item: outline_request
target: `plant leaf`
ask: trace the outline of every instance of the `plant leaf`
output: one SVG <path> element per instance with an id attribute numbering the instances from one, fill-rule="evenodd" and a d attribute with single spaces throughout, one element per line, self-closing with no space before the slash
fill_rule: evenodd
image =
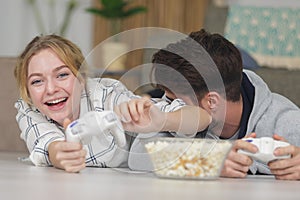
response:
<path id="1" fill-rule="evenodd" d="M 99 0 L 99 1 L 102 5 L 102 7 L 100 8 L 90 7 L 92 8 L 87 8 L 86 11 L 96 15 L 102 16 L 102 17 L 110 19 L 119 19 L 126 18 L 130 16 L 134 15 L 138 13 L 144 12 L 148 9 L 145 8 L 147 7 L 137 6 L 128 10 L 125 9 L 125 8 L 129 3 L 129 1 L 119 0 Z"/>
<path id="2" fill-rule="evenodd" d="M 122 0 L 100 0 L 102 5 L 107 8 L 109 8 L 109 9 L 118 7 L 121 8 L 119 7 L 123 7 L 128 4 Z"/>
<path id="3" fill-rule="evenodd" d="M 87 8 L 86 11 L 99 16 L 106 18 L 114 18 L 113 13 L 112 13 L 108 10 L 93 8 Z"/>
<path id="4" fill-rule="evenodd" d="M 144 12 L 145 12 L 148 10 L 144 7 L 141 6 L 139 7 L 132 8 L 123 13 L 124 17 L 129 17 L 136 14 Z"/>

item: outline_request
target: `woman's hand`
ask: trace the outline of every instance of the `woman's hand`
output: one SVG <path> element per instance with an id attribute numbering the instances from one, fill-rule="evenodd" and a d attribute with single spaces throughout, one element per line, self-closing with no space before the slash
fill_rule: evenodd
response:
<path id="1" fill-rule="evenodd" d="M 73 142 L 59 141 L 55 141 L 51 143 L 50 142 L 48 149 L 50 162 L 52 163 L 54 167 L 61 169 L 63 169 L 68 172 L 78 172 L 84 168 L 86 167 L 85 162 L 86 152 L 83 148 L 82 144 Z M 65 129 L 71 121 L 69 119 L 65 119 L 63 125 Z"/>
<path id="2" fill-rule="evenodd" d="M 79 143 L 62 141 L 55 141 L 51 143 L 50 142 L 48 149 L 49 154 L 49 158 L 54 167 L 61 169 L 63 169 L 68 172 L 78 172 L 86 167 L 85 162 L 86 151 L 81 147 L 83 146 Z"/>
<path id="3" fill-rule="evenodd" d="M 130 100 L 129 102 L 124 102 L 117 106 L 116 106 L 114 110 L 121 120 L 123 124 L 125 130 L 134 132 L 139 133 L 147 133 L 165 131 L 169 131 L 182 133 L 188 136 L 191 136 L 198 132 L 203 130 L 208 127 L 212 120 L 211 116 L 203 109 L 197 106 L 184 106 L 176 111 L 168 112 L 162 112 L 153 104 L 149 98 L 143 97 L 144 98 Z"/>
<path id="4" fill-rule="evenodd" d="M 119 105 L 115 107 L 114 111 L 120 118 L 122 123 L 125 130 L 138 133 L 143 133 L 158 132 L 163 130 L 165 125 L 167 114 L 161 111 L 153 104 L 149 98 L 144 97 L 139 99 L 133 99 L 128 102 L 124 102 Z"/>
<path id="5" fill-rule="evenodd" d="M 291 155 L 291 158 L 272 161 L 272 162 L 268 163 L 270 169 L 273 174 L 275 175 L 276 179 L 285 180 L 300 180 L 300 148 L 292 145 L 290 145 L 286 147 L 280 147 L 274 150 L 274 155 L 276 156 Z M 273 138 L 277 140 L 285 141 L 285 139 L 275 134 Z"/>

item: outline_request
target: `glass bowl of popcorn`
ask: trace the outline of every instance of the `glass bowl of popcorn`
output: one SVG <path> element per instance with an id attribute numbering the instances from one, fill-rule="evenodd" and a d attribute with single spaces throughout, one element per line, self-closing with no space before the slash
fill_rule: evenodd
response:
<path id="1" fill-rule="evenodd" d="M 219 178 L 225 159 L 232 146 L 232 142 L 227 140 L 213 139 L 185 138 L 170 138 L 165 137 L 161 138 L 156 138 L 145 140 L 145 147 L 151 159 L 153 167 L 153 172 L 159 177 L 167 178 L 198 179 L 215 179 Z"/>

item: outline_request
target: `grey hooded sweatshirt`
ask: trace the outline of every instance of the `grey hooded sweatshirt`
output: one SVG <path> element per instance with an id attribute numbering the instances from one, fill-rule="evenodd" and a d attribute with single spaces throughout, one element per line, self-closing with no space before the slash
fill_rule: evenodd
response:
<path id="1" fill-rule="evenodd" d="M 257 75 L 253 72 L 245 70 L 244 71 L 255 89 L 254 104 L 249 119 L 247 127 L 247 135 L 255 131 L 257 138 L 264 137 L 272 137 L 275 133 L 283 137 L 291 144 L 300 147 L 300 110 L 297 106 L 284 96 L 271 92 L 265 82 Z M 259 163 L 255 161 L 250 168 L 251 172 L 255 174 L 257 171 L 262 173 L 271 174 L 268 168 L 265 164 Z"/>
<path id="2" fill-rule="evenodd" d="M 243 136 L 246 136 L 251 133 L 256 132 L 257 138 L 264 137 L 272 137 L 275 133 L 283 137 L 291 144 L 300 147 L 300 109 L 292 102 L 283 96 L 275 93 L 272 93 L 264 81 L 252 71 L 244 70 L 244 73 L 250 82 L 251 87 L 254 88 L 254 94 L 252 109 L 247 122 L 245 132 Z M 132 170 L 147 171 L 152 171 L 153 169 L 150 159 L 145 150 L 143 141 L 145 138 L 163 136 L 170 136 L 170 134 L 164 133 L 157 134 L 141 134 L 136 138 L 131 147 L 129 156 L 128 165 Z M 253 174 L 260 173 L 267 174 L 271 174 L 271 173 L 266 164 L 254 161 L 250 169 Z"/>

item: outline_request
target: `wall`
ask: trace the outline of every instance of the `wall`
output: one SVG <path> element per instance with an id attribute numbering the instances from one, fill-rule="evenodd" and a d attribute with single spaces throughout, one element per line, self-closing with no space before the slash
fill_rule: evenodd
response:
<path id="1" fill-rule="evenodd" d="M 25 46 L 32 38 L 40 33 L 37 27 L 33 12 L 26 0 L 12 0 L 6 1 L 2 0 L 0 3 L 0 24 L 1 28 L 0 35 L 0 56 L 16 57 L 23 50 Z M 82 50 L 85 55 L 91 50 L 92 44 L 92 28 L 93 24 L 92 17 L 89 13 L 85 12 L 84 8 L 91 6 L 91 0 L 78 0 L 79 6 L 72 16 L 70 26 L 67 32 L 66 37 L 74 42 L 81 47 Z M 37 0 L 38 6 L 41 11 L 44 23 L 47 28 L 47 33 L 52 33 L 56 26 L 61 23 L 64 13 L 67 0 L 53 0 L 56 4 L 55 13 L 51 12 L 48 5 L 49 0 Z"/>

